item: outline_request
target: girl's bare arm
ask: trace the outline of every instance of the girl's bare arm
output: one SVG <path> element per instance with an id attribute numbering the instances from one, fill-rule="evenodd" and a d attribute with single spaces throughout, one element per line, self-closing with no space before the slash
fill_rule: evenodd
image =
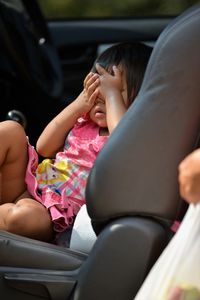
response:
<path id="1" fill-rule="evenodd" d="M 44 157 L 54 157 L 57 152 L 63 147 L 66 136 L 70 130 L 75 124 L 78 118 L 83 114 L 88 112 L 94 104 L 96 98 L 97 92 L 96 88 L 99 83 L 98 74 L 89 73 L 86 77 L 84 83 L 85 88 L 76 99 L 56 116 L 46 127 L 40 136 L 36 144 L 36 148 L 39 154 Z"/>
<path id="2" fill-rule="evenodd" d="M 113 69 L 113 76 L 109 73 L 103 68 L 101 66 L 97 65 L 97 70 L 100 76 L 100 80 L 99 93 L 105 100 L 106 104 L 106 108 L 107 122 L 109 133 L 111 134 L 113 130 L 117 125 L 126 111 L 127 111 L 127 105 L 125 100 L 122 95 L 123 90 L 122 73 L 118 68 L 114 66 Z"/>

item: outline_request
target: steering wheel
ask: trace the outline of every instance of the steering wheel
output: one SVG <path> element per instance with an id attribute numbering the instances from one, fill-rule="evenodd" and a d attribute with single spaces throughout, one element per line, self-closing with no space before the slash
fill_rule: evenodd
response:
<path id="1" fill-rule="evenodd" d="M 9 58 L 23 82 L 27 86 L 33 91 L 37 90 L 40 93 L 51 98 L 60 98 L 62 91 L 62 74 L 59 59 L 51 38 L 45 21 L 43 17 L 37 2 L 34 0 L 22 0 L 21 9 L 13 5 L 14 1 L 2 1 L 0 0 L 0 29 L 1 27 L 0 36 L 2 41 L 2 45 Z"/>

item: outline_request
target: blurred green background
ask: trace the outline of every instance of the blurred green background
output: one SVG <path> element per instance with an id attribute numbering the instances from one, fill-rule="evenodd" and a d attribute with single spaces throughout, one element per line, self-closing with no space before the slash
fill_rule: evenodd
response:
<path id="1" fill-rule="evenodd" d="M 100 17 L 98 18 L 107 17 L 119 17 L 142 16 L 160 16 L 177 15 L 188 7 L 200 1 L 188 0 L 38 0 L 39 3 L 44 14 L 48 19 L 67 18 L 85 18 Z"/>

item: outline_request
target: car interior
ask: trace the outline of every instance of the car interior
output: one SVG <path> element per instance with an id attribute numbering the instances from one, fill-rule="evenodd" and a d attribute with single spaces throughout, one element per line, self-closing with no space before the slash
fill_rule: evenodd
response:
<path id="1" fill-rule="evenodd" d="M 138 40 L 153 44 L 163 29 L 172 18 L 167 16 L 154 18 L 103 18 L 105 19 L 92 18 L 88 19 L 46 20 L 42 14 L 38 3 L 44 3 L 43 1 L 29 0 L 0 0 L 0 17 L 1 27 L 0 38 L 1 42 L 0 57 L 0 85 L 2 97 L 4 104 L 0 112 L 0 120 L 10 119 L 11 117 L 7 112 L 12 112 L 12 118 L 20 118 L 14 113 L 19 111 L 25 116 L 26 130 L 30 142 L 34 145 L 39 135 L 50 120 L 79 94 L 82 88 L 82 82 L 90 70 L 98 54 L 108 46 L 118 42 Z"/>
<path id="2" fill-rule="evenodd" d="M 86 252 L 34 240 L 6 232 L 0 231 L 0 291 L 2 299 L 30 300 L 34 299 L 73 300 L 98 300 L 102 299 L 125 300 L 133 299 L 152 266 L 167 244 L 172 236 L 171 226 L 181 215 L 184 209 L 184 203 L 179 194 L 178 183 L 178 166 L 181 160 L 193 150 L 199 146 L 200 94 L 199 78 L 200 74 L 200 62 L 199 58 L 200 48 L 199 30 L 200 26 L 200 3 L 187 10 L 169 23 L 159 35 L 154 47 L 139 94 L 109 139 L 96 161 L 90 174 L 86 190 L 86 205 L 93 229 L 97 237 L 95 242 L 90 251 Z M 56 84 L 62 74 L 51 62 L 51 67 L 55 74 L 56 81 L 55 85 L 48 82 L 46 86 L 41 86 L 38 78 L 31 77 L 29 88 L 39 87 L 38 95 L 49 93 L 49 86 L 53 87 L 50 96 L 52 102 L 60 95 L 61 86 Z M 25 63 L 15 67 L 23 77 L 28 69 L 21 68 Z M 4 48 L 11 51 L 13 42 L 5 39 L 8 43 Z M 48 40 L 49 30 L 45 34 Z M 6 8 L 2 6 L 0 11 Z"/>

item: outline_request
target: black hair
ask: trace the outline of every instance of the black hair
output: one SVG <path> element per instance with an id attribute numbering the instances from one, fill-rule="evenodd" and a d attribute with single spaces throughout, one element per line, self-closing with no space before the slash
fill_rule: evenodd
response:
<path id="1" fill-rule="evenodd" d="M 130 105 L 138 93 L 142 83 L 147 64 L 152 51 L 152 47 L 140 42 L 126 42 L 122 43 L 116 44 L 108 48 L 98 56 L 96 60 L 92 69 L 92 72 L 97 72 L 95 66 L 96 63 L 100 64 L 103 67 L 110 72 L 113 65 L 117 66 L 121 65 L 125 72 L 126 79 L 127 83 L 127 94 Z"/>

